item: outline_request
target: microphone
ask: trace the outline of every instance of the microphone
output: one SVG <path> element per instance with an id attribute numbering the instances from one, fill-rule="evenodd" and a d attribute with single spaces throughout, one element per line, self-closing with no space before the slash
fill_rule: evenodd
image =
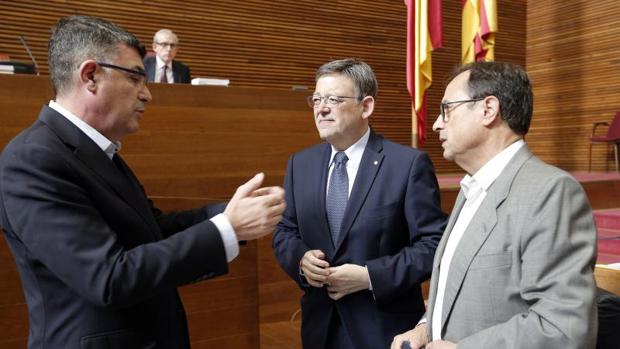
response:
<path id="1" fill-rule="evenodd" d="M 26 42 L 26 41 L 23 36 L 18 36 L 19 39 L 22 45 L 25 49 L 30 57 L 33 64 L 36 75 L 40 75 L 39 74 L 38 66 L 34 57 L 32 54 L 30 49 Z"/>

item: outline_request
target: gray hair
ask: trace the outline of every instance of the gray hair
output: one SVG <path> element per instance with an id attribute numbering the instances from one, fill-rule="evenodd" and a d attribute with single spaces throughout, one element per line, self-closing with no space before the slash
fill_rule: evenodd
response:
<path id="1" fill-rule="evenodd" d="M 161 29 L 154 34 L 153 39 L 153 43 L 157 43 L 157 37 L 160 35 L 164 34 L 168 34 L 174 37 L 176 42 L 178 43 L 179 41 L 178 36 L 171 30 L 167 29 L 163 28 L 165 29 Z"/>
<path id="2" fill-rule="evenodd" d="M 87 16 L 71 16 L 60 19 L 53 28 L 48 47 L 48 59 L 51 78 L 55 94 L 65 93 L 71 86 L 71 78 L 73 73 L 85 60 L 92 59 L 99 61 L 106 61 L 118 55 L 119 43 L 135 49 L 144 58 L 145 50 L 136 37 L 124 29 L 110 22 L 100 18 Z"/>
<path id="3" fill-rule="evenodd" d="M 346 58 L 348 59 L 335 60 L 324 64 L 318 69 L 315 75 L 315 80 L 318 81 L 322 76 L 335 73 L 344 75 L 353 81 L 360 98 L 371 96 L 376 99 L 378 88 L 378 83 L 375 75 L 371 67 L 361 60 L 354 58 Z"/>

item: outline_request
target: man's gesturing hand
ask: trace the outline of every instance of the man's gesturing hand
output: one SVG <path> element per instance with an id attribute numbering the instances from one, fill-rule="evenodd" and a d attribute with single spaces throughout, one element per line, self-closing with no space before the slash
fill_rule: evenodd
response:
<path id="1" fill-rule="evenodd" d="M 237 236 L 238 240 L 251 240 L 256 239 L 273 232 L 277 223 L 281 220 L 283 212 L 285 208 L 284 191 L 281 187 L 270 187 L 260 188 L 264 178 L 264 173 L 259 173 L 243 185 L 239 186 L 226 208 L 224 213 L 230 222 Z"/>

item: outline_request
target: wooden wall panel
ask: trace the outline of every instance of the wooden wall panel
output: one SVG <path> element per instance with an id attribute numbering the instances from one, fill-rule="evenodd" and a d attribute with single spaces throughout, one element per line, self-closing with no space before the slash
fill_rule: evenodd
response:
<path id="1" fill-rule="evenodd" d="M 132 0 L 107 1 L 49 0 L 0 1 L 0 52 L 8 53 L 12 58 L 23 61 L 30 61 L 17 39 L 18 34 L 25 36 L 39 64 L 42 74 L 47 74 L 46 49 L 51 26 L 62 16 L 73 14 L 86 14 L 100 16 L 118 23 L 137 35 L 149 47 L 154 31 L 166 26 L 177 33 L 181 41 L 178 58 L 191 66 L 194 76 L 208 76 L 230 78 L 232 86 L 290 89 L 292 85 L 307 86 L 311 92 L 314 85 L 314 71 L 322 64 L 329 60 L 351 56 L 365 59 L 375 70 L 380 84 L 377 108 L 371 122 L 378 132 L 399 143 L 411 144 L 411 109 L 405 81 L 405 29 L 406 13 L 403 1 L 389 0 L 322 1 L 318 0 L 292 1 L 252 0 L 185 1 L 181 3 L 159 0 L 146 1 Z M 435 117 L 442 94 L 446 75 L 460 60 L 460 1 L 444 1 L 445 46 L 433 55 L 435 83 L 430 89 L 428 101 L 430 120 Z M 497 36 L 497 59 L 525 64 L 525 0 L 504 0 L 498 5 L 500 30 Z M 432 119 L 426 126 L 428 141 L 423 148 L 429 152 L 439 172 L 461 172 L 456 166 L 442 159 L 437 137 L 431 130 Z"/>
<path id="2" fill-rule="evenodd" d="M 584 0 L 562 2 L 550 0 L 529 0 L 527 11 L 527 68 L 533 82 L 535 99 L 533 123 L 527 139 L 534 152 L 544 160 L 570 171 L 588 170 L 587 158 L 588 140 L 594 121 L 611 121 L 616 112 L 620 110 L 620 64 L 618 42 L 620 35 L 620 2 L 613 0 L 590 1 Z M 593 148 L 593 170 L 613 170 L 614 164 L 612 148 L 596 144 Z"/>

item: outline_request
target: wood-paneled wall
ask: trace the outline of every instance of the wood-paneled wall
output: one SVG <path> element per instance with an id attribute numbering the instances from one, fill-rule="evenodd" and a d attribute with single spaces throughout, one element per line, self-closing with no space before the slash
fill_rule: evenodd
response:
<path id="1" fill-rule="evenodd" d="M 399 0 L 336 0 L 328 2 L 317 0 L 292 1 L 250 0 L 185 1 L 181 2 L 157 0 L 146 1 L 132 0 L 105 1 L 53 0 L 31 0 L 9 1 L 0 1 L 0 52 L 8 53 L 12 58 L 27 62 L 30 60 L 16 37 L 21 34 L 26 38 L 40 66 L 41 74 L 48 74 L 46 50 L 51 27 L 59 17 L 74 14 L 84 14 L 100 16 L 113 21 L 133 32 L 149 47 L 155 31 L 163 27 L 170 28 L 177 33 L 181 41 L 180 51 L 177 58 L 190 65 L 194 76 L 209 76 L 229 78 L 232 86 L 290 89 L 292 85 L 307 86 L 311 92 L 314 85 L 314 72 L 322 64 L 333 59 L 353 56 L 362 58 L 374 68 L 379 81 L 379 99 L 372 123 L 378 132 L 399 143 L 411 144 L 411 109 L 405 79 L 405 62 L 406 14 L 404 2 Z M 426 125 L 428 140 L 423 148 L 428 151 L 439 172 L 460 172 L 459 168 L 441 158 L 441 149 L 431 128 L 442 95 L 446 74 L 460 62 L 460 1 L 444 1 L 445 46 L 433 55 L 435 84 L 430 89 L 428 101 L 430 122 Z M 500 31 L 497 35 L 497 59 L 525 65 L 525 0 L 501 0 L 499 7 Z"/>
<path id="2" fill-rule="evenodd" d="M 534 152 L 544 160 L 571 171 L 588 169 L 588 137 L 592 129 L 592 123 L 598 121 L 611 121 L 616 112 L 620 110 L 620 2 L 616 0 L 602 0 L 598 1 L 578 0 L 572 1 L 530 0 L 527 4 L 527 68 L 533 83 L 535 99 L 534 116 L 528 141 Z M 596 144 L 593 148 L 593 170 L 614 170 L 613 148 Z"/>

